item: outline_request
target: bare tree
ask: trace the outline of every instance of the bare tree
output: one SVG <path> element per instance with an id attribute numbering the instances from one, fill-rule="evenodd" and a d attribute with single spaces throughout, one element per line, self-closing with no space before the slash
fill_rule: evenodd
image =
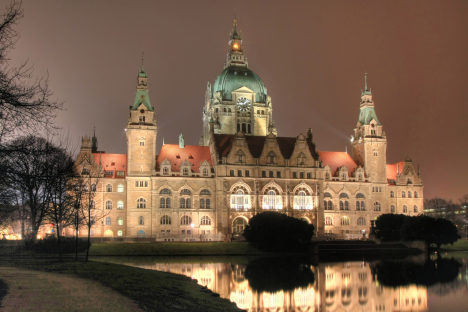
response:
<path id="1" fill-rule="evenodd" d="M 16 43 L 19 38 L 19 34 L 14 28 L 23 16 L 22 2 L 19 0 L 11 0 L 10 4 L 7 6 L 4 14 L 0 15 L 0 150 L 6 142 L 13 138 L 21 131 L 22 134 L 31 134 L 37 131 L 44 130 L 50 132 L 56 130 L 54 123 L 58 111 L 63 108 L 63 103 L 51 100 L 53 94 L 50 90 L 48 77 L 44 78 L 37 78 L 33 77 L 33 67 L 28 65 L 27 61 L 15 68 L 10 66 L 8 55 L 14 48 Z"/>

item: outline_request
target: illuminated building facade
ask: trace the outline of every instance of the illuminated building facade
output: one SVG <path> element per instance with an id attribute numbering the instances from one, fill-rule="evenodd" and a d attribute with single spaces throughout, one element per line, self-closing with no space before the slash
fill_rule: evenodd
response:
<path id="1" fill-rule="evenodd" d="M 388 165 L 386 159 L 387 137 L 376 114 L 372 94 L 365 77 L 365 88 L 362 92 L 357 123 L 352 136 L 352 155 L 342 152 L 318 151 L 311 128 L 296 137 L 280 137 L 274 124 L 272 100 L 259 76 L 250 69 L 244 52 L 243 43 L 235 22 L 229 42 L 225 68 L 212 85 L 208 82 L 203 110 L 203 129 L 199 145 L 186 145 L 183 136 L 179 136 L 179 144 L 164 144 L 156 155 L 157 125 L 156 112 L 150 101 L 147 74 L 142 65 L 138 75 L 135 101 L 130 107 L 126 130 L 127 154 L 109 154 L 98 151 L 96 137 L 84 137 L 76 163 L 78 170 L 85 175 L 97 171 L 100 177 L 96 195 L 96 208 L 105 212 L 107 216 L 93 226 L 92 236 L 152 237 L 160 241 L 221 240 L 234 233 L 241 233 L 251 216 L 264 211 L 278 211 L 304 220 L 315 225 L 318 237 L 326 235 L 341 238 L 361 238 L 368 233 L 372 220 L 384 213 L 421 214 L 423 207 L 423 188 L 422 179 L 409 158 L 396 164 Z"/>

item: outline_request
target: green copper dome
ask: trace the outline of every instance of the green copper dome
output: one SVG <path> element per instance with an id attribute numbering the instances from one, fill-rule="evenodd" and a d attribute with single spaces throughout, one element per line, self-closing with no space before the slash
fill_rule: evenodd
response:
<path id="1" fill-rule="evenodd" d="M 213 86 L 213 93 L 221 92 L 224 101 L 225 100 L 232 101 L 232 92 L 244 86 L 256 93 L 256 102 L 265 103 L 267 94 L 267 90 L 259 76 L 251 70 L 247 68 L 241 67 L 230 66 L 226 68 L 216 80 Z"/>

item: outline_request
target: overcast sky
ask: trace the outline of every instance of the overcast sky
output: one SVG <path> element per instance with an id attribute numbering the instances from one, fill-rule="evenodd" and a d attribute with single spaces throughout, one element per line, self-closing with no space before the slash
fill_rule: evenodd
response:
<path id="1" fill-rule="evenodd" d="M 425 197 L 441 196 L 456 199 L 468 192 L 468 107 L 468 1 L 181 1 L 39 1 L 25 0 L 24 5 L 25 15 L 17 29 L 22 36 L 11 55 L 13 64 L 29 59 L 39 76 L 49 75 L 54 96 L 65 103 L 66 110 L 60 113 L 57 122 L 78 144 L 82 135 L 91 135 L 95 125 L 100 149 L 110 153 L 126 153 L 125 129 L 129 107 L 134 101 L 137 71 L 141 61 L 141 53 L 145 52 L 145 67 L 148 71 L 150 96 L 158 122 L 158 151 L 164 137 L 166 143 L 178 143 L 178 134 L 183 133 L 187 144 L 197 145 L 202 132 L 202 111 L 207 81 L 213 82 L 222 71 L 235 10 L 249 61 L 249 67 L 261 77 L 272 99 L 273 115 L 279 136 L 297 136 L 311 126 L 319 151 L 351 151 L 349 139 L 357 122 L 359 112 L 360 92 L 364 87 L 364 72 L 368 71 L 368 84 L 372 89 L 377 115 L 388 137 L 387 163 L 395 163 L 409 156 L 420 169 L 425 186 Z M 2 0 L 2 11 L 10 0 Z"/>

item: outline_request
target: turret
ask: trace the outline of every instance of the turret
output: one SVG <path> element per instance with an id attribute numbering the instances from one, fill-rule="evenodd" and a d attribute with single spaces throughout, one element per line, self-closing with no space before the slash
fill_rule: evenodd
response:
<path id="1" fill-rule="evenodd" d="M 361 96 L 360 111 L 357 124 L 351 137 L 353 152 L 353 158 L 356 163 L 364 168 L 367 175 L 371 172 L 370 180 L 374 182 L 386 182 L 386 150 L 387 142 L 385 133 L 381 124 L 378 119 L 376 114 L 371 90 L 367 88 L 367 73 L 365 73 L 365 89 L 361 91 Z"/>

